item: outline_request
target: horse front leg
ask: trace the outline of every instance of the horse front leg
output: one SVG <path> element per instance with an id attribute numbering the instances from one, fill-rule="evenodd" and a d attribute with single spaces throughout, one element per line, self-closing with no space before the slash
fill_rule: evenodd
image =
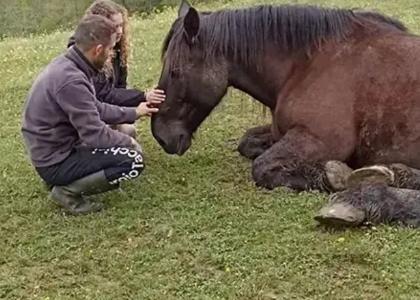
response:
<path id="1" fill-rule="evenodd" d="M 246 131 L 246 132 L 239 142 L 238 149 L 239 153 L 243 156 L 250 159 L 254 159 L 260 155 L 272 146 L 274 142 L 273 137 L 271 131 L 271 125 L 263 125 L 265 126 L 260 126 L 252 128 Z"/>
<path id="2" fill-rule="evenodd" d="M 280 186 L 291 188 L 299 191 L 308 190 L 333 191 L 334 189 L 330 183 L 326 173 L 326 163 L 330 155 L 327 146 L 321 141 L 304 128 L 298 127 L 291 129 L 277 142 L 254 160 L 252 168 L 252 175 L 257 185 L 271 189 Z"/>

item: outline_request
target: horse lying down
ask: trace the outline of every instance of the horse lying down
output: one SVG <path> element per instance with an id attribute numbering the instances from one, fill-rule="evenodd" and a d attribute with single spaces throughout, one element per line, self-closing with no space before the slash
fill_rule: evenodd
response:
<path id="1" fill-rule="evenodd" d="M 248 94 L 268 108 L 273 116 L 269 125 L 248 129 L 237 148 L 242 155 L 252 160 L 252 177 L 256 185 L 270 189 L 281 186 L 299 190 L 331 191 L 323 163 L 334 160 L 345 162 L 355 168 L 378 164 L 401 162 L 420 170 L 420 138 L 420 37 L 409 32 L 401 22 L 382 14 L 357 10 L 315 7 L 306 5 L 266 5 L 243 8 L 201 12 L 183 1 L 162 46 L 162 69 L 158 87 L 166 91 L 166 100 L 159 108 L 159 113 L 152 116 L 151 129 L 156 140 L 168 154 L 184 155 L 191 146 L 194 134 L 226 94 L 229 88 L 236 88 Z"/>
<path id="2" fill-rule="evenodd" d="M 333 226 L 357 226 L 367 223 L 375 224 L 384 223 L 395 223 L 412 227 L 420 227 L 420 171 L 405 166 L 401 164 L 394 164 L 387 166 L 374 166 L 358 169 L 351 172 L 347 178 L 337 181 L 337 189 L 346 188 L 329 196 L 329 203 L 321 209 L 314 219 L 322 224 Z M 337 165 L 343 163 L 335 162 L 331 162 L 330 165 Z M 345 187 L 341 184 L 345 181 Z"/>

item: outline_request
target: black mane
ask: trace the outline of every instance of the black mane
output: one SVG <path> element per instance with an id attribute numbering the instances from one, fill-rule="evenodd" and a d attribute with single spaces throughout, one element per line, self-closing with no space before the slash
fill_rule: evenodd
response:
<path id="1" fill-rule="evenodd" d="M 225 10 L 209 13 L 200 13 L 200 31 L 195 46 L 199 46 L 203 54 L 203 59 L 210 59 L 222 55 L 228 55 L 234 59 L 248 65 L 255 65 L 259 56 L 269 43 L 277 46 L 280 52 L 290 52 L 300 48 L 309 51 L 314 47 L 318 48 L 322 43 L 328 40 L 340 41 L 345 38 L 352 26 L 366 22 L 374 22 L 380 25 L 391 27 L 398 30 L 407 31 L 406 27 L 399 21 L 375 12 L 361 12 L 348 9 L 329 9 L 310 6 L 292 6 L 286 5 L 278 6 L 264 5 L 243 9 Z M 172 68 L 181 68 L 188 56 L 189 48 L 183 37 L 182 19 L 177 19 L 173 25 L 163 44 L 162 57 L 166 54 L 170 55 L 170 63 Z"/>

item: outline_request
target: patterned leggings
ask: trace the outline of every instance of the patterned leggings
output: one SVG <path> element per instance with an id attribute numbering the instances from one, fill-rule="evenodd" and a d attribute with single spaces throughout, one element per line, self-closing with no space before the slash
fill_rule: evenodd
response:
<path id="1" fill-rule="evenodd" d="M 78 179 L 99 171 L 104 170 L 105 176 L 111 184 L 117 184 L 123 181 L 133 179 L 139 176 L 144 168 L 143 154 L 130 148 L 122 147 L 113 147 L 104 149 L 80 148 L 74 149 L 72 153 L 62 162 L 53 166 L 36 168 L 39 175 L 47 184 L 60 186 L 69 184 Z"/>

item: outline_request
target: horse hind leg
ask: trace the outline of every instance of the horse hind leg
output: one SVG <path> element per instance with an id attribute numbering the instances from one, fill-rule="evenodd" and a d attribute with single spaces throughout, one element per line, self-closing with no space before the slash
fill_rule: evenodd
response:
<path id="1" fill-rule="evenodd" d="M 378 224 L 382 223 L 389 224 L 395 223 L 413 227 L 420 227 L 420 191 L 416 190 L 406 189 L 391 187 L 384 182 L 378 183 L 363 182 L 344 191 L 333 194 L 330 196 L 328 204 L 322 208 L 314 218 L 323 225 L 340 227 L 345 226 L 359 226 L 366 222 L 374 224 Z"/>
<path id="2" fill-rule="evenodd" d="M 239 153 L 243 156 L 250 159 L 254 159 L 260 155 L 273 145 L 274 142 L 271 131 L 271 125 L 263 125 L 265 126 L 260 126 L 252 128 L 246 131 L 246 132 L 239 142 L 238 149 Z"/>
<path id="3" fill-rule="evenodd" d="M 400 163 L 392 163 L 394 164 L 382 165 L 375 165 L 362 168 L 353 171 L 349 177 L 347 183 L 347 187 L 355 186 L 362 182 L 366 183 L 368 182 L 377 183 L 381 182 L 393 187 L 416 190 L 420 190 L 420 170 L 412 168 Z"/>
<path id="4" fill-rule="evenodd" d="M 348 198 L 348 193 L 341 192 L 334 194 L 330 197 L 329 202 L 326 206 L 322 207 L 318 214 L 313 218 L 321 224 L 328 226 L 346 227 L 354 227 L 360 225 L 364 222 L 366 218 L 366 214 L 364 209 L 356 206 L 352 204 Z"/>
<path id="5" fill-rule="evenodd" d="M 352 171 L 345 182 L 346 190 L 336 193 L 331 196 L 327 205 L 322 208 L 314 218 L 321 224 L 329 226 L 356 226 L 360 225 L 365 221 L 376 224 L 381 223 L 400 223 L 407 226 L 420 227 L 420 170 L 410 168 L 405 165 L 398 163 L 399 164 L 380 165 L 376 165 L 365 167 Z M 332 167 L 331 171 L 336 171 Z"/>
<path id="6" fill-rule="evenodd" d="M 412 168 L 400 163 L 397 163 L 389 165 L 390 170 L 391 169 L 394 174 L 394 182 L 393 182 L 392 186 L 407 189 L 420 190 L 420 170 Z"/>
<path id="7" fill-rule="evenodd" d="M 386 166 L 380 165 L 372 165 L 374 166 L 369 166 L 357 169 L 353 171 L 348 178 L 347 183 L 346 182 L 347 187 L 351 187 L 356 186 L 361 183 L 383 183 L 387 185 L 392 185 L 395 180 L 395 175 L 393 171 Z"/>

